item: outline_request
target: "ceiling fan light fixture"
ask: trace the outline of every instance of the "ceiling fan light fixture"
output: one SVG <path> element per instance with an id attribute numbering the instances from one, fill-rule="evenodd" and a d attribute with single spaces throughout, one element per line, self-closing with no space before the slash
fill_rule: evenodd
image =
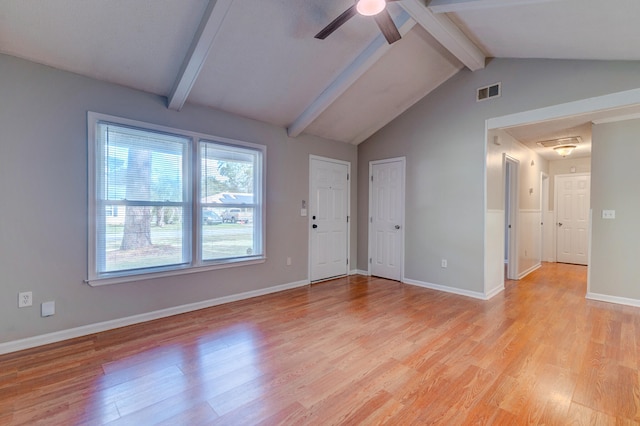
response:
<path id="1" fill-rule="evenodd" d="M 356 9 L 359 14 L 366 16 L 372 16 L 376 15 L 384 10 L 386 5 L 386 0 L 358 0 L 356 4 Z"/>
<path id="2" fill-rule="evenodd" d="M 557 153 L 563 157 L 570 155 L 572 151 L 576 148 L 576 145 L 560 145 L 562 146 L 557 146 L 553 148 Z"/>

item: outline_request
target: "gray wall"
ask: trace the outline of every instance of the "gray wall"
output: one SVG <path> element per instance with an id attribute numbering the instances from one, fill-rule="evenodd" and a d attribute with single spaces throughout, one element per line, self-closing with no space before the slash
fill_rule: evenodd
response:
<path id="1" fill-rule="evenodd" d="M 406 112 L 358 147 L 359 174 L 358 201 L 359 206 L 358 253 L 358 269 L 367 270 L 368 161 L 400 156 L 407 156 L 405 278 L 483 293 L 484 268 L 485 121 L 490 118 L 640 87 L 640 62 L 625 62 L 497 59 L 490 62 L 485 69 L 473 73 L 465 69 L 428 95 Z M 502 81 L 502 97 L 482 102 L 475 102 L 476 88 Z M 448 269 L 440 268 L 440 258 L 448 258 Z"/>
<path id="2" fill-rule="evenodd" d="M 355 175 L 357 151 L 352 145 L 310 137 L 288 138 L 284 129 L 207 108 L 188 105 L 180 112 L 167 110 L 164 98 L 46 67 L 5 55 L 0 55 L 0 197 L 3 201 L 0 210 L 0 343 L 258 289 L 301 281 L 308 279 L 308 218 L 300 216 L 301 199 L 307 200 L 309 191 L 308 172 L 310 154 L 350 161 Z M 87 131 L 86 114 L 88 110 L 173 127 L 267 145 L 266 242 L 267 261 L 263 264 L 92 288 L 82 282 L 87 276 Z M 17 293 L 33 290 L 34 307 L 17 309 Z M 55 299 L 57 312 L 54 317 L 40 318 L 39 303 Z M 356 258 L 356 221 L 352 221 L 351 258 Z M 352 179 L 352 217 L 356 217 L 356 179 Z M 286 267 L 286 256 L 292 257 L 293 265 Z"/>
<path id="3" fill-rule="evenodd" d="M 640 300 L 640 262 L 638 262 L 638 244 L 640 240 L 640 225 L 637 220 L 640 209 L 640 193 L 637 186 L 640 181 L 640 169 L 637 164 L 640 154 L 640 120 L 631 120 L 614 123 L 593 125 L 593 135 L 591 177 L 592 235 L 590 274 L 590 293 Z M 615 210 L 615 219 L 602 219 L 602 209 Z"/>

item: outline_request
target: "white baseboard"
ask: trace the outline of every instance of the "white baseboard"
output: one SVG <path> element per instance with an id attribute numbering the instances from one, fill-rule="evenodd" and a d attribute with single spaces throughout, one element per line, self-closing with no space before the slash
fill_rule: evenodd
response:
<path id="1" fill-rule="evenodd" d="M 364 270 L 363 270 L 355 269 L 357 270 L 352 270 L 350 273 L 350 275 L 362 275 L 367 276 L 369 275 L 368 271 Z"/>
<path id="2" fill-rule="evenodd" d="M 8 342 L 0 343 L 0 355 L 26 349 L 92 334 L 126 326 L 145 322 L 223 304 L 287 290 L 308 285 L 308 279 L 295 282 L 266 288 L 193 303 L 150 312 L 103 322 L 88 325 L 41 335 Z"/>
<path id="3" fill-rule="evenodd" d="M 541 263 L 538 263 L 525 271 L 518 275 L 518 279 L 522 279 L 523 278 L 532 272 L 540 268 L 541 267 Z"/>
<path id="4" fill-rule="evenodd" d="M 627 298 L 594 293 L 589 292 L 586 294 L 586 298 L 592 300 L 605 302 L 617 304 L 626 305 L 636 307 L 640 307 L 640 300 L 636 299 Z"/>
<path id="5" fill-rule="evenodd" d="M 484 294 L 483 300 L 488 300 L 492 298 L 496 295 L 504 291 L 505 289 L 504 284 L 502 285 L 497 287 Z"/>
<path id="6" fill-rule="evenodd" d="M 421 287 L 464 296 L 475 298 L 475 299 L 488 300 L 490 296 L 487 296 L 483 293 L 451 287 L 419 281 L 406 278 L 403 281 L 404 283 Z"/>

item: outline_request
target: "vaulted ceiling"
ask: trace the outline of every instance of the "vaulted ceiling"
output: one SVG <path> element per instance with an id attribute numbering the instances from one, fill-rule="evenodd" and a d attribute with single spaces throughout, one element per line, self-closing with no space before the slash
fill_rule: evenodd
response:
<path id="1" fill-rule="evenodd" d="M 306 133 L 357 145 L 464 67 L 473 71 L 483 68 L 487 57 L 547 58 L 640 60 L 640 26 L 635 22 L 640 15 L 640 0 L 430 0 L 400 0 L 386 5 L 403 38 L 389 46 L 371 17 L 356 15 L 323 41 L 313 36 L 352 4 L 351 0 L 4 0 L 0 3 L 0 52 L 69 71 L 167 97 L 167 107 L 178 110 L 187 102 L 211 107 L 284 127 L 292 137 Z"/>

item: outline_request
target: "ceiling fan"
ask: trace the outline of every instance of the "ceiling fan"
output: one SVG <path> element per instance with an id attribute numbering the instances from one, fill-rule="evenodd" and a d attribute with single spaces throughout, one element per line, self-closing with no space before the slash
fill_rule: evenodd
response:
<path id="1" fill-rule="evenodd" d="M 378 26 L 389 44 L 393 43 L 400 40 L 401 36 L 390 15 L 386 8 L 386 4 L 397 0 L 356 0 L 354 5 L 347 9 L 318 33 L 314 38 L 324 39 L 331 34 L 350 19 L 358 13 L 365 16 L 373 16 Z"/>

